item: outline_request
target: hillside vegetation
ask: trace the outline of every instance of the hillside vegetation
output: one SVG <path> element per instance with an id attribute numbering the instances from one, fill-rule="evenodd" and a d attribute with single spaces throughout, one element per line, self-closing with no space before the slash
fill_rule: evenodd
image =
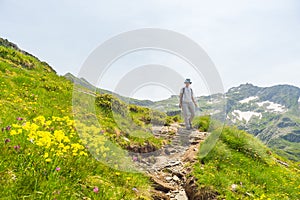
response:
<path id="1" fill-rule="evenodd" d="M 202 157 L 203 153 L 210 144 L 210 140 L 215 137 L 214 134 L 218 134 L 219 130 L 215 130 L 204 143 L 200 146 L 199 159 L 195 165 L 193 174 L 197 179 L 197 183 L 200 191 L 204 191 L 207 193 L 217 194 L 219 199 L 295 199 L 299 199 L 300 195 L 300 165 L 284 159 L 265 146 L 250 134 L 232 127 L 225 127 L 222 132 L 214 148 L 209 152 L 207 156 Z M 203 118 L 202 121 L 208 120 Z"/>
<path id="2" fill-rule="evenodd" d="M 121 165 L 130 167 L 136 159 L 123 152 L 117 153 L 111 149 L 112 144 L 120 149 L 139 150 L 146 146 L 153 150 L 160 148 L 170 142 L 151 134 L 150 129 L 153 124 L 162 126 L 171 124 L 181 119 L 177 112 L 169 116 L 159 111 L 148 108 L 126 103 L 112 93 L 97 89 L 84 87 L 83 83 L 76 86 L 78 90 L 73 93 L 74 86 L 73 82 L 64 77 L 58 76 L 48 64 L 21 50 L 15 45 L 1 38 L 0 43 L 0 143 L 0 199 L 136 199 L 151 199 L 150 189 L 152 184 L 147 176 L 141 173 L 124 172 Z M 191 175 L 197 178 L 198 191 L 216 193 L 219 199 L 299 199 L 300 193 L 299 164 L 284 159 L 265 146 L 251 135 L 235 128 L 225 127 L 216 145 L 210 153 L 204 158 L 201 154 L 218 131 L 212 133 L 208 139 L 200 147 L 199 157 Z M 221 128 L 219 124 L 211 120 L 209 116 L 194 119 L 193 125 L 203 131 L 211 130 L 209 124 L 214 123 L 214 129 Z M 81 98 L 76 101 L 72 101 L 72 96 L 78 92 Z M 83 121 L 75 121 L 73 114 L 80 117 Z M 118 158 L 119 162 L 103 163 L 114 160 L 110 158 Z M 86 105 L 90 99 L 94 100 L 92 105 Z M 84 105 L 78 108 L 73 104 Z M 146 104 L 150 102 L 144 101 L 140 104 Z M 91 119 L 96 119 L 100 125 Z"/>
<path id="3" fill-rule="evenodd" d="M 147 121 L 150 117 L 149 109 L 136 106 L 125 107 L 126 105 L 111 95 L 107 94 L 97 94 L 96 100 L 97 110 L 97 118 L 103 121 L 101 129 L 91 126 L 82 125 L 81 130 L 90 134 L 92 141 L 81 140 L 77 133 L 72 115 L 72 96 L 73 84 L 65 78 L 58 76 L 50 66 L 27 53 L 22 52 L 14 45 L 7 42 L 5 46 L 0 46 L 0 83 L 1 87 L 0 98 L 0 124 L 1 130 L 0 139 L 1 143 L 0 166 L 0 196 L 9 199 L 27 198 L 32 199 L 81 199 L 85 197 L 103 199 L 136 199 L 149 197 L 149 181 L 143 174 L 135 173 L 127 173 L 112 169 L 96 160 L 87 149 L 87 143 L 96 145 L 95 149 L 103 157 L 110 151 L 104 145 L 106 140 L 111 139 L 118 145 L 125 148 L 131 145 L 142 146 L 145 142 L 158 148 L 165 142 L 152 136 L 140 139 L 118 129 L 109 111 L 109 103 L 113 98 L 128 111 L 133 121 L 145 127 L 143 131 L 147 132 Z M 156 120 L 160 123 L 164 123 L 166 114 L 158 114 Z M 125 117 L 124 123 L 130 124 Z M 121 139 L 127 137 L 126 141 Z"/>

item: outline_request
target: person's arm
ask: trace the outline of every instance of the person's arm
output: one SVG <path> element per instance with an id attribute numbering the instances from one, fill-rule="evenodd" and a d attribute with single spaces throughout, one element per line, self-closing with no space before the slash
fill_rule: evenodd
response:
<path id="1" fill-rule="evenodd" d="M 182 108 L 182 103 L 183 95 L 183 91 L 181 89 L 179 97 L 179 108 Z"/>
<path id="2" fill-rule="evenodd" d="M 198 107 L 198 106 L 194 98 L 194 96 L 192 96 L 192 100 L 195 106 Z"/>

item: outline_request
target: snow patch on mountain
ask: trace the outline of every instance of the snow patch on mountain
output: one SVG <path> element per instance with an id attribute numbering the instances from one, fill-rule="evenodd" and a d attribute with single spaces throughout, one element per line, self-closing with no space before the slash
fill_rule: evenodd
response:
<path id="1" fill-rule="evenodd" d="M 234 110 L 231 114 L 233 115 L 231 116 L 233 116 L 240 121 L 246 120 L 245 121 L 248 123 L 250 119 L 254 116 L 259 117 L 260 120 L 262 118 L 262 114 L 257 112 L 247 111 Z M 233 123 L 234 122 L 237 120 L 233 119 Z"/>
<path id="2" fill-rule="evenodd" d="M 245 99 L 239 101 L 241 104 L 248 103 L 251 101 L 255 100 L 259 98 L 258 96 L 253 96 L 249 97 Z"/>
<path id="3" fill-rule="evenodd" d="M 266 105 L 266 107 L 269 111 L 276 112 L 282 112 L 286 111 L 286 110 L 285 106 L 284 106 L 280 104 L 275 103 L 270 101 L 264 101 L 262 102 L 258 102 L 257 105 L 261 107 L 265 107 Z"/>

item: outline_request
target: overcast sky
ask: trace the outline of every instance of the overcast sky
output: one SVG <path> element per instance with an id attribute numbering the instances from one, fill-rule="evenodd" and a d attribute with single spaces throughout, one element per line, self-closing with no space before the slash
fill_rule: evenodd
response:
<path id="1" fill-rule="evenodd" d="M 16 0 L 0 0 L 0 37 L 6 38 L 15 43 L 21 48 L 35 55 L 48 63 L 61 75 L 70 72 L 77 75 L 83 62 L 94 49 L 109 38 L 123 32 L 146 27 L 169 29 L 183 34 L 195 41 L 204 49 L 216 65 L 224 84 L 226 90 L 230 88 L 247 82 L 262 86 L 269 86 L 277 84 L 291 84 L 300 87 L 300 0 L 226 0 L 186 1 L 180 0 L 113 0 L 105 1 L 53 0 L 49 1 L 33 0 L 20 1 Z M 139 65 L 151 63 L 175 65 L 179 66 L 180 60 L 166 56 L 159 55 L 157 52 L 131 55 L 115 64 L 115 71 L 113 67 L 100 87 L 113 90 L 118 79 L 127 71 Z M 136 92 L 133 97 L 141 98 L 158 99 L 165 98 L 169 93 L 156 87 L 156 94 L 150 86 Z M 195 80 L 193 86 L 198 94 L 205 93 L 200 80 Z M 183 76 L 194 76 L 187 72 Z M 185 73 L 183 67 L 180 73 Z"/>

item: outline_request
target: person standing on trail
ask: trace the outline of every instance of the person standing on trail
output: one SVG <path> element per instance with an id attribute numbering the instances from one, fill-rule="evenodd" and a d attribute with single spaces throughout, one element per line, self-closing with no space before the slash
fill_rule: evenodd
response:
<path id="1" fill-rule="evenodd" d="M 192 88 L 189 86 L 192 84 L 191 80 L 187 78 L 184 82 L 185 83 L 185 87 L 183 87 L 180 91 L 179 99 L 180 97 L 179 107 L 182 109 L 185 122 L 186 129 L 189 130 L 192 128 L 192 121 L 195 115 L 195 109 L 197 106 L 194 96 Z"/>

